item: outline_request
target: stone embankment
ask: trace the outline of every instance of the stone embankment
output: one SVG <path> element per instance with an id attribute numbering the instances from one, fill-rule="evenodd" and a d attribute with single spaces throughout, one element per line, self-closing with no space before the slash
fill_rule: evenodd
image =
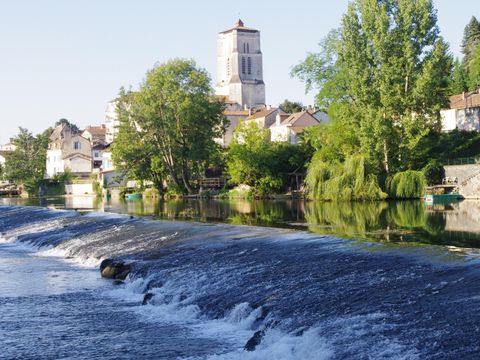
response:
<path id="1" fill-rule="evenodd" d="M 471 164 L 469 165 L 452 165 L 444 166 L 445 172 L 445 177 L 452 179 L 457 179 L 459 193 L 466 198 L 480 198 L 480 164 Z"/>

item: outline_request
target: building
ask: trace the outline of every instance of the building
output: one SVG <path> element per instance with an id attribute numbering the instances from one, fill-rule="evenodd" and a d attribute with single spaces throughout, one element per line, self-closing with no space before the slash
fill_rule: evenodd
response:
<path id="1" fill-rule="evenodd" d="M 90 141 L 90 143 L 92 150 L 93 169 L 100 169 L 102 166 L 102 162 L 103 158 L 102 154 L 104 149 L 106 145 L 106 125 L 103 124 L 99 126 L 89 126 L 82 132 L 82 136 Z"/>
<path id="2" fill-rule="evenodd" d="M 71 128 L 66 124 L 60 124 L 52 132 L 47 152 L 46 171 L 45 178 L 49 179 L 68 170 L 76 177 L 85 178 L 89 178 L 92 172 L 92 150 L 90 141 L 79 133 L 73 132 Z"/>
<path id="3" fill-rule="evenodd" d="M 82 135 L 83 137 L 88 139 L 90 142 L 92 146 L 101 143 L 105 144 L 106 142 L 106 135 L 107 129 L 105 124 L 101 124 L 103 125 L 95 126 L 89 126 L 83 130 Z"/>
<path id="4" fill-rule="evenodd" d="M 117 100 L 111 100 L 107 105 L 105 113 L 105 123 L 106 131 L 105 140 L 107 144 L 113 142 L 119 130 L 118 131 L 119 122 L 117 113 L 116 109 L 117 105 Z"/>
<path id="5" fill-rule="evenodd" d="M 268 107 L 263 109 L 262 109 L 253 113 L 247 119 L 247 121 L 255 122 L 260 128 L 270 128 L 275 122 L 278 114 L 283 115 L 287 114 L 279 108 Z"/>
<path id="6" fill-rule="evenodd" d="M 10 142 L 4 145 L 0 145 L 0 166 L 2 166 L 3 167 L 6 161 L 6 157 L 8 154 L 16 149 L 16 146 L 13 144 L 11 139 Z"/>
<path id="7" fill-rule="evenodd" d="M 480 131 L 480 89 L 473 92 L 464 93 L 452 96 L 449 98 L 450 104 L 449 108 L 441 110 L 441 115 L 442 131 L 447 132 L 457 129 L 467 131 Z"/>
<path id="8" fill-rule="evenodd" d="M 265 85 L 263 79 L 263 75 L 262 54 L 260 44 L 260 32 L 255 29 L 245 27 L 243 22 L 239 19 L 231 29 L 219 33 L 217 44 L 217 79 L 216 94 L 220 96 L 224 96 L 230 101 L 237 103 L 244 108 L 265 107 Z"/>
<path id="9" fill-rule="evenodd" d="M 284 142 L 289 142 L 292 144 L 298 144 L 298 136 L 302 133 L 305 128 L 319 125 L 319 121 L 311 114 L 307 111 L 303 111 L 288 115 L 277 114 L 276 121 L 270 128 L 271 141 Z"/>

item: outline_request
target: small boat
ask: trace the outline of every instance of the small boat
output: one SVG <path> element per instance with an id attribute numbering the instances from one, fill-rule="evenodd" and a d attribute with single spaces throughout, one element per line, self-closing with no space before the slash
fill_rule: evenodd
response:
<path id="1" fill-rule="evenodd" d="M 426 194 L 425 197 L 425 202 L 428 204 L 446 204 L 451 203 L 458 202 L 464 199 L 465 198 L 461 195 L 457 193 L 450 193 L 446 194 Z"/>
<path id="2" fill-rule="evenodd" d="M 133 200 L 141 200 L 142 198 L 142 194 L 140 193 L 129 193 L 131 194 L 126 194 L 125 196 L 126 200 L 132 201 Z"/>

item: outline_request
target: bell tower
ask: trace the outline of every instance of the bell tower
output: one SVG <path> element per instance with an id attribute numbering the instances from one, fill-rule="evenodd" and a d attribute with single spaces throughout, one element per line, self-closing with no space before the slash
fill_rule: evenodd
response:
<path id="1" fill-rule="evenodd" d="M 265 106 L 265 85 L 263 79 L 263 75 L 262 54 L 260 46 L 260 31 L 246 27 L 240 18 L 231 29 L 219 33 L 217 44 L 217 78 L 216 95 L 225 96 L 229 99 L 249 108 Z"/>

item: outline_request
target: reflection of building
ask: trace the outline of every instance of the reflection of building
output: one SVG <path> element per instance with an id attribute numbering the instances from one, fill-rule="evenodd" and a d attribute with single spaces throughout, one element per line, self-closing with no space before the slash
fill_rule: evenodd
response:
<path id="1" fill-rule="evenodd" d="M 244 26 L 243 22 L 239 19 L 233 28 L 222 32 L 218 35 L 217 52 L 217 84 L 216 91 L 217 95 L 224 96 L 244 107 L 250 108 L 257 107 L 263 107 L 265 104 L 265 85 L 263 81 L 263 75 L 262 54 L 260 46 L 260 31 L 250 28 Z"/>
<path id="2" fill-rule="evenodd" d="M 50 137 L 49 146 L 47 152 L 46 173 L 45 178 L 51 178 L 58 174 L 63 173 L 68 169 L 75 177 L 80 177 L 89 178 L 92 171 L 92 157 L 90 141 L 78 133 L 72 131 L 71 127 L 66 124 L 59 124 L 53 131 Z"/>
<path id="3" fill-rule="evenodd" d="M 442 131 L 451 131 L 456 129 L 470 131 L 480 131 L 480 89 L 477 91 L 455 95 L 450 97 L 450 108 L 441 110 Z"/>

